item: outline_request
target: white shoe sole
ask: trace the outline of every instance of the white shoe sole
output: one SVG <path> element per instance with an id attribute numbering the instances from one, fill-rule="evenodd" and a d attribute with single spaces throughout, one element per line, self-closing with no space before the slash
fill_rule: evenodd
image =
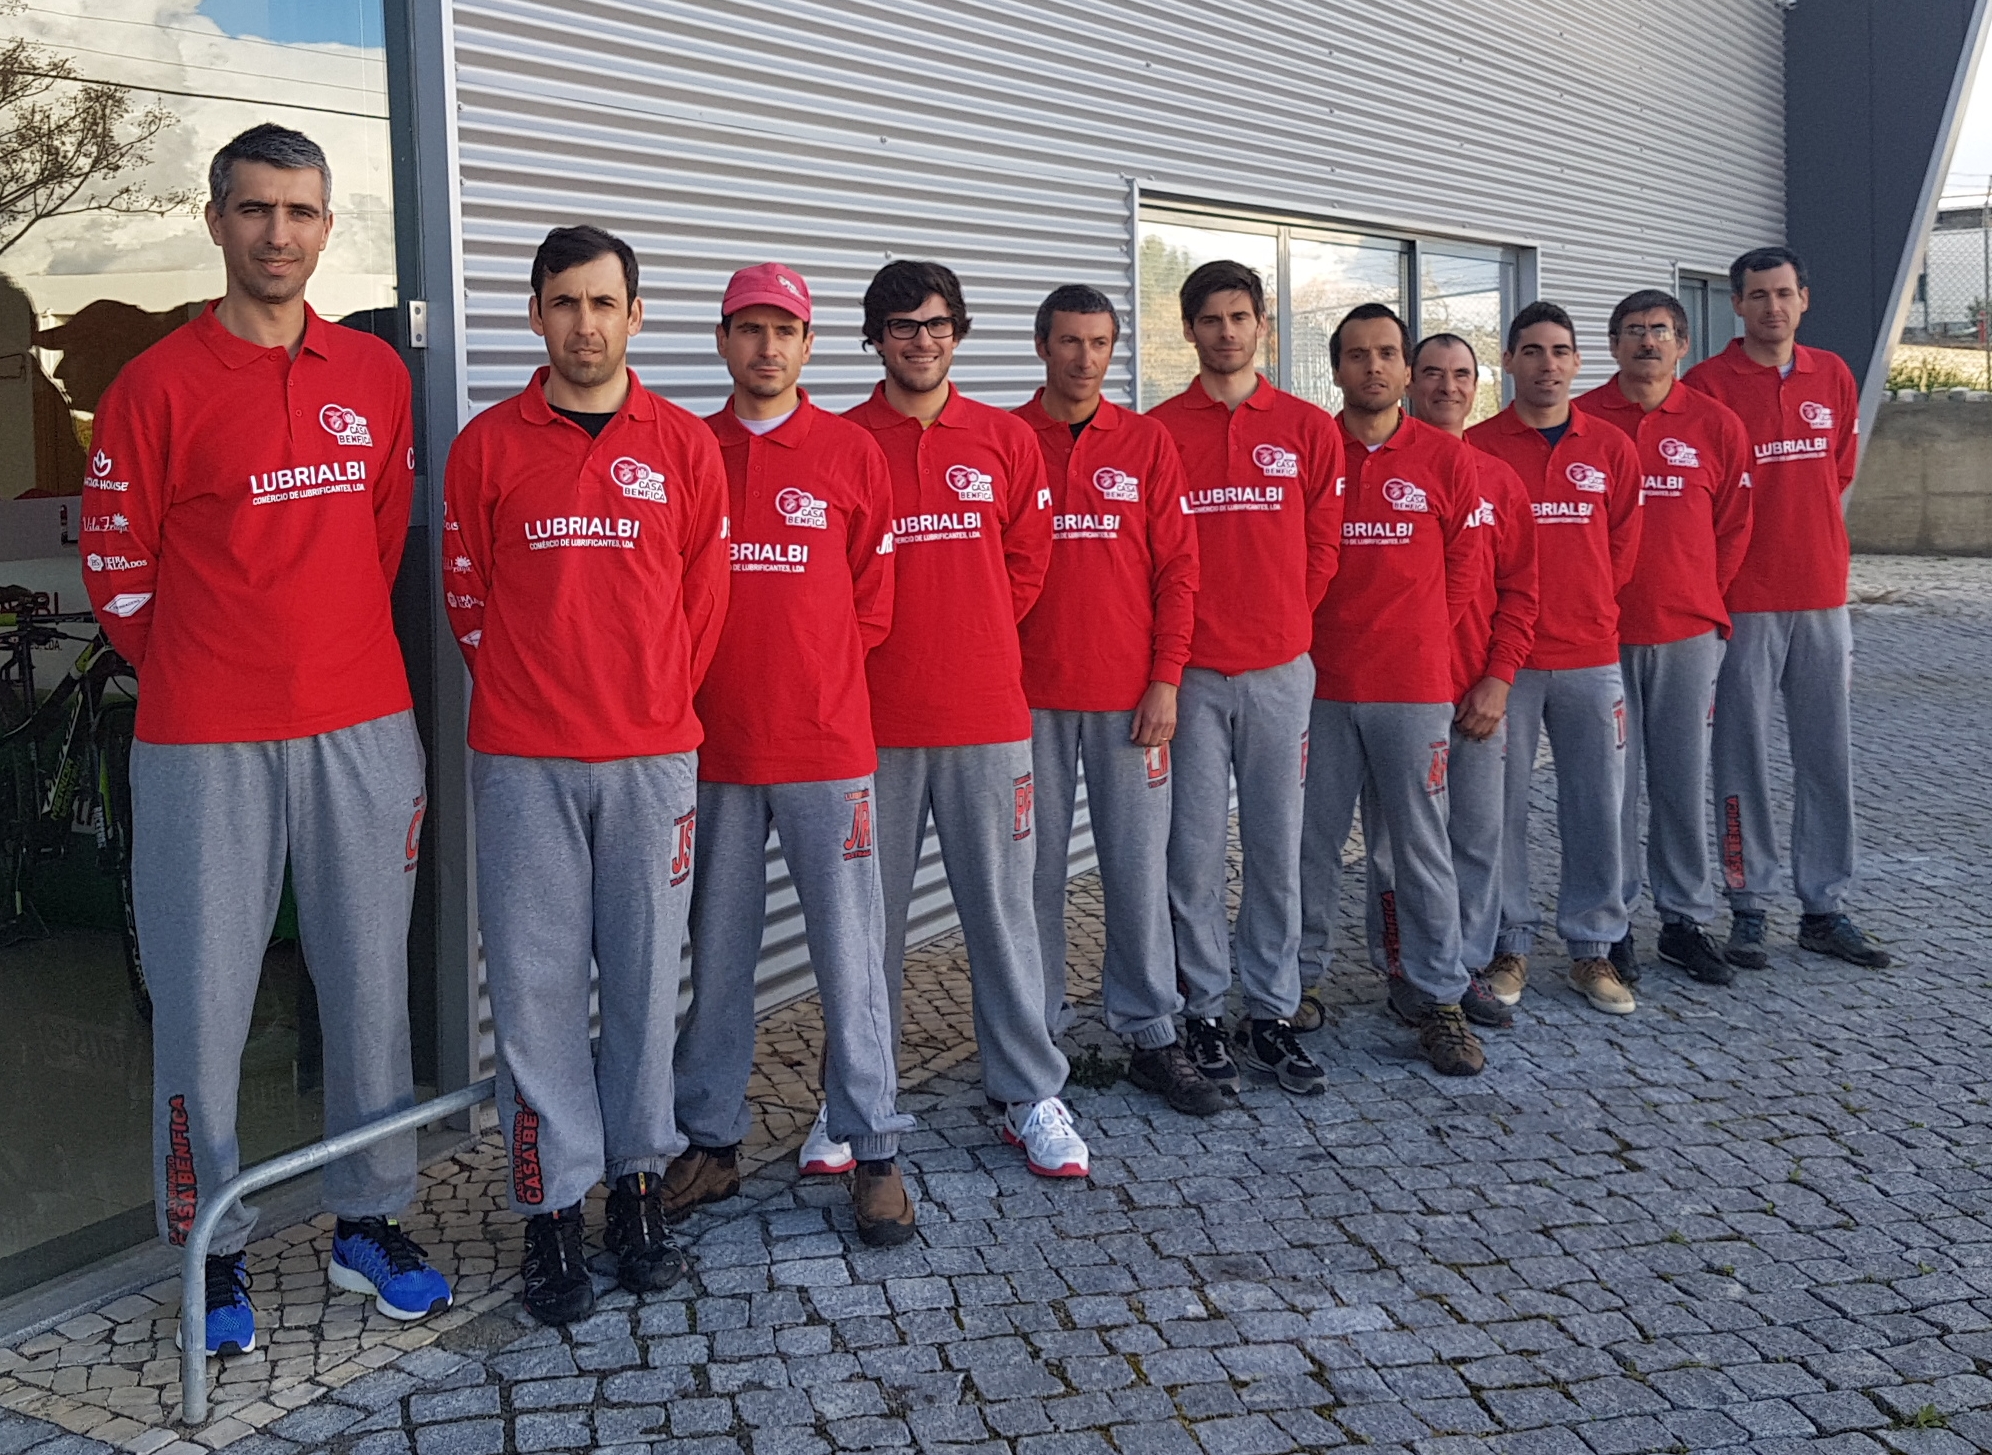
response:
<path id="1" fill-rule="evenodd" d="M 817 1159 L 798 1161 L 800 1175 L 807 1177 L 824 1177 L 839 1176 L 852 1172 L 856 1166 L 855 1158 L 848 1158 L 839 1162 Z"/>
<path id="2" fill-rule="evenodd" d="M 1593 1009 L 1609 1014 L 1633 1014 L 1637 1008 L 1636 1000 L 1623 1003 L 1606 1001 L 1592 996 L 1580 987 L 1573 985 L 1571 988 L 1584 998 Z"/>
<path id="3" fill-rule="evenodd" d="M 391 1305 L 379 1291 L 374 1283 L 363 1274 L 334 1260 L 328 1262 L 327 1273 L 329 1283 L 343 1291 L 374 1296 L 376 1310 L 388 1318 L 404 1322 L 413 1322 L 447 1310 L 450 1304 L 446 1302 L 443 1309 L 430 1308 L 417 1311 L 404 1310 Z"/>
<path id="4" fill-rule="evenodd" d="M 1518 1005 L 1523 997 L 1523 992 L 1519 990 L 1509 993 L 1494 992 L 1491 988 L 1488 992 L 1489 996 L 1504 1007 L 1512 1008 Z"/>
<path id="5" fill-rule="evenodd" d="M 254 1352 L 258 1344 L 253 1333 L 246 1347 L 236 1346 L 233 1353 L 225 1354 L 214 1351 L 207 1352 L 209 1358 L 230 1358 L 244 1356 Z M 176 1326 L 174 1345 L 176 1350 L 184 1349 L 181 1333 Z"/>
<path id="6" fill-rule="evenodd" d="M 1069 1162 L 1058 1168 L 1048 1168 L 1037 1163 L 1030 1155 L 1025 1143 L 1006 1124 L 1001 1127 L 1001 1139 L 1011 1146 L 1026 1152 L 1026 1168 L 1035 1175 L 1048 1178 L 1083 1178 L 1089 1176 L 1089 1163 Z"/>

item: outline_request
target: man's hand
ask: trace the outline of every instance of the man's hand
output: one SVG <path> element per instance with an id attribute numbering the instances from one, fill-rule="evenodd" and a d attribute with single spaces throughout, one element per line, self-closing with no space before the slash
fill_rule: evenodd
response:
<path id="1" fill-rule="evenodd" d="M 1483 740 L 1491 736 L 1503 720 L 1511 685 L 1496 677 L 1485 677 L 1469 691 L 1457 707 L 1454 722 L 1463 734 L 1477 740 Z"/>
<path id="2" fill-rule="evenodd" d="M 1163 682 L 1151 682 L 1134 710 L 1131 734 L 1132 743 L 1145 748 L 1160 746 L 1172 740 L 1177 725 L 1177 686 Z"/>

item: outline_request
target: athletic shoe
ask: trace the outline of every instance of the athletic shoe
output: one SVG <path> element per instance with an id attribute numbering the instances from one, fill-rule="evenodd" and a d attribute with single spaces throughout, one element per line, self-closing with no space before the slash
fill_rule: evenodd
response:
<path id="1" fill-rule="evenodd" d="M 867 1246 L 886 1247 L 902 1245 L 914 1237 L 917 1215 L 896 1162 L 891 1159 L 859 1163 L 852 1189 L 852 1201 L 858 1235 Z"/>
<path id="2" fill-rule="evenodd" d="M 1891 957 L 1853 923 L 1845 913 L 1836 912 L 1822 915 L 1802 915 L 1798 938 L 1799 947 L 1811 952 L 1829 955 L 1855 965 L 1870 968 L 1886 968 L 1892 963 Z"/>
<path id="3" fill-rule="evenodd" d="M 1503 952 L 1497 954 L 1484 973 L 1482 979 L 1490 996 L 1502 1005 L 1511 1007 L 1519 1003 L 1527 983 L 1527 956 L 1517 953 Z"/>
<path id="4" fill-rule="evenodd" d="M 1400 973 L 1392 973 L 1386 976 L 1386 1005 L 1404 1024 L 1420 1028 L 1428 1018 L 1435 1003 L 1431 996 L 1415 987 Z"/>
<path id="5" fill-rule="evenodd" d="M 1294 1014 L 1290 1019 L 1295 1031 L 1302 1033 L 1310 1033 L 1321 1029 L 1327 1022 L 1327 1010 L 1322 992 L 1318 988 L 1310 987 L 1303 990 L 1299 1003 Z"/>
<path id="6" fill-rule="evenodd" d="M 375 1217 L 355 1220 L 337 1219 L 328 1279 L 334 1287 L 350 1292 L 374 1295 L 376 1309 L 389 1318 L 408 1322 L 447 1310 L 452 1302 L 451 1288 L 445 1278 L 428 1263 L 423 1249 L 404 1233 L 396 1220 Z"/>
<path id="7" fill-rule="evenodd" d="M 1632 931 L 1628 930 L 1624 937 L 1609 947 L 1608 958 L 1622 984 L 1629 986 L 1637 984 L 1641 975 Z"/>
<path id="8" fill-rule="evenodd" d="M 527 1311 L 543 1324 L 562 1325 L 585 1317 L 595 1309 L 595 1295 L 583 1247 L 584 1205 L 578 1202 L 570 1208 L 531 1216 L 526 1223 L 523 1265 L 524 1292 L 522 1300 Z"/>
<path id="9" fill-rule="evenodd" d="M 1594 1009 L 1611 1014 L 1629 1014 L 1636 1010 L 1636 1000 L 1619 979 L 1609 959 L 1585 958 L 1573 961 L 1569 974 L 1569 985 L 1585 997 Z"/>
<path id="10" fill-rule="evenodd" d="M 1461 1006 L 1435 1003 L 1420 1030 L 1420 1045 L 1428 1061 L 1438 1073 L 1450 1076 L 1469 1076 L 1481 1074 L 1485 1064 L 1484 1049 L 1471 1029 Z"/>
<path id="11" fill-rule="evenodd" d="M 1731 929 L 1723 956 L 1732 966 L 1748 969 L 1762 969 L 1768 967 L 1767 934 L 1767 916 L 1763 911 L 1733 911 Z"/>
<path id="12" fill-rule="evenodd" d="M 1004 1141 L 1025 1151 L 1030 1172 L 1045 1177 L 1086 1177 L 1090 1171 L 1089 1150 L 1075 1128 L 1069 1111 L 1061 1099 L 1052 1097 L 1035 1102 L 1009 1103 L 999 1130 Z"/>
<path id="13" fill-rule="evenodd" d="M 618 1284 L 633 1294 L 670 1289 L 688 1275 L 689 1259 L 666 1227 L 669 1219 L 664 1204 L 664 1180 L 651 1173 L 641 1172 L 619 1175 L 606 1200 L 604 1246 L 618 1257 Z M 733 1184 L 739 1184 L 736 1170 Z"/>
<path id="14" fill-rule="evenodd" d="M 735 1148 L 713 1149 L 692 1147 L 671 1161 L 661 1182 L 661 1199 L 664 1217 L 672 1223 L 684 1221 L 698 1207 L 734 1196 L 739 1191 L 740 1181 Z"/>
<path id="15" fill-rule="evenodd" d="M 1222 1088 L 1236 1092 L 1240 1084 L 1238 1068 L 1227 1048 L 1221 1020 L 1190 1017 L 1185 1020 L 1186 1054 L 1201 1076 Z"/>
<path id="16" fill-rule="evenodd" d="M 205 1342 L 208 1355 L 223 1358 L 249 1354 L 256 1349 L 255 1314 L 248 1297 L 249 1280 L 244 1253 L 209 1255 L 206 1259 L 206 1289 Z M 176 1347 L 182 1347 L 176 1332 Z"/>
<path id="17" fill-rule="evenodd" d="M 1173 1041 L 1159 1048 L 1132 1048 L 1127 1073 L 1129 1081 L 1139 1088 L 1162 1097 L 1172 1109 L 1187 1115 L 1206 1117 L 1221 1111 L 1227 1105 L 1223 1089 L 1214 1081 L 1202 1075 L 1178 1042 Z"/>
<path id="18" fill-rule="evenodd" d="M 1707 930 L 1701 925 L 1684 921 L 1662 923 L 1657 949 L 1659 958 L 1686 971 L 1690 978 L 1702 983 L 1721 986 L 1733 983 L 1734 972 Z"/>
<path id="19" fill-rule="evenodd" d="M 831 1139 L 827 1129 L 827 1106 L 821 1106 L 809 1133 L 797 1156 L 800 1173 L 804 1176 L 838 1176 L 850 1172 L 856 1165 L 849 1144 Z"/>
<path id="20" fill-rule="evenodd" d="M 1472 977 L 1459 1003 L 1465 1018 L 1473 1024 L 1490 1028 L 1507 1029 L 1512 1027 L 1514 1017 L 1509 1005 L 1499 1000 L 1479 977 Z"/>
<path id="21" fill-rule="evenodd" d="M 1244 1064 L 1253 1070 L 1274 1075 L 1284 1090 L 1297 1095 L 1311 1095 L 1325 1091 L 1325 1071 L 1299 1043 L 1290 1022 L 1282 1018 L 1240 1020 L 1234 1038 Z"/>

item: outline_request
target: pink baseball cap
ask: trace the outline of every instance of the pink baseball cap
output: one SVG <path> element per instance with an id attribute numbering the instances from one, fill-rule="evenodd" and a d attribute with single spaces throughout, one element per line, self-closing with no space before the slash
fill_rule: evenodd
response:
<path id="1" fill-rule="evenodd" d="M 806 323 L 811 320 L 811 303 L 808 285 L 798 272 L 779 263 L 768 262 L 741 269 L 733 274 L 726 289 L 721 308 L 722 317 L 729 316 L 743 308 L 756 305 L 769 305 L 783 309 Z"/>

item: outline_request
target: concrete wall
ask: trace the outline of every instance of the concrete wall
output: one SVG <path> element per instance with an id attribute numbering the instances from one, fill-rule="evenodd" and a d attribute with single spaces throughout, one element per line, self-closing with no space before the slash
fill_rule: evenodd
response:
<path id="1" fill-rule="evenodd" d="M 1992 555 L 1992 400 L 1962 400 L 1941 396 L 1910 401 L 1883 401 L 1860 467 L 1850 503 L 1848 522 L 1854 550 L 1867 552 L 1973 555 Z"/>

